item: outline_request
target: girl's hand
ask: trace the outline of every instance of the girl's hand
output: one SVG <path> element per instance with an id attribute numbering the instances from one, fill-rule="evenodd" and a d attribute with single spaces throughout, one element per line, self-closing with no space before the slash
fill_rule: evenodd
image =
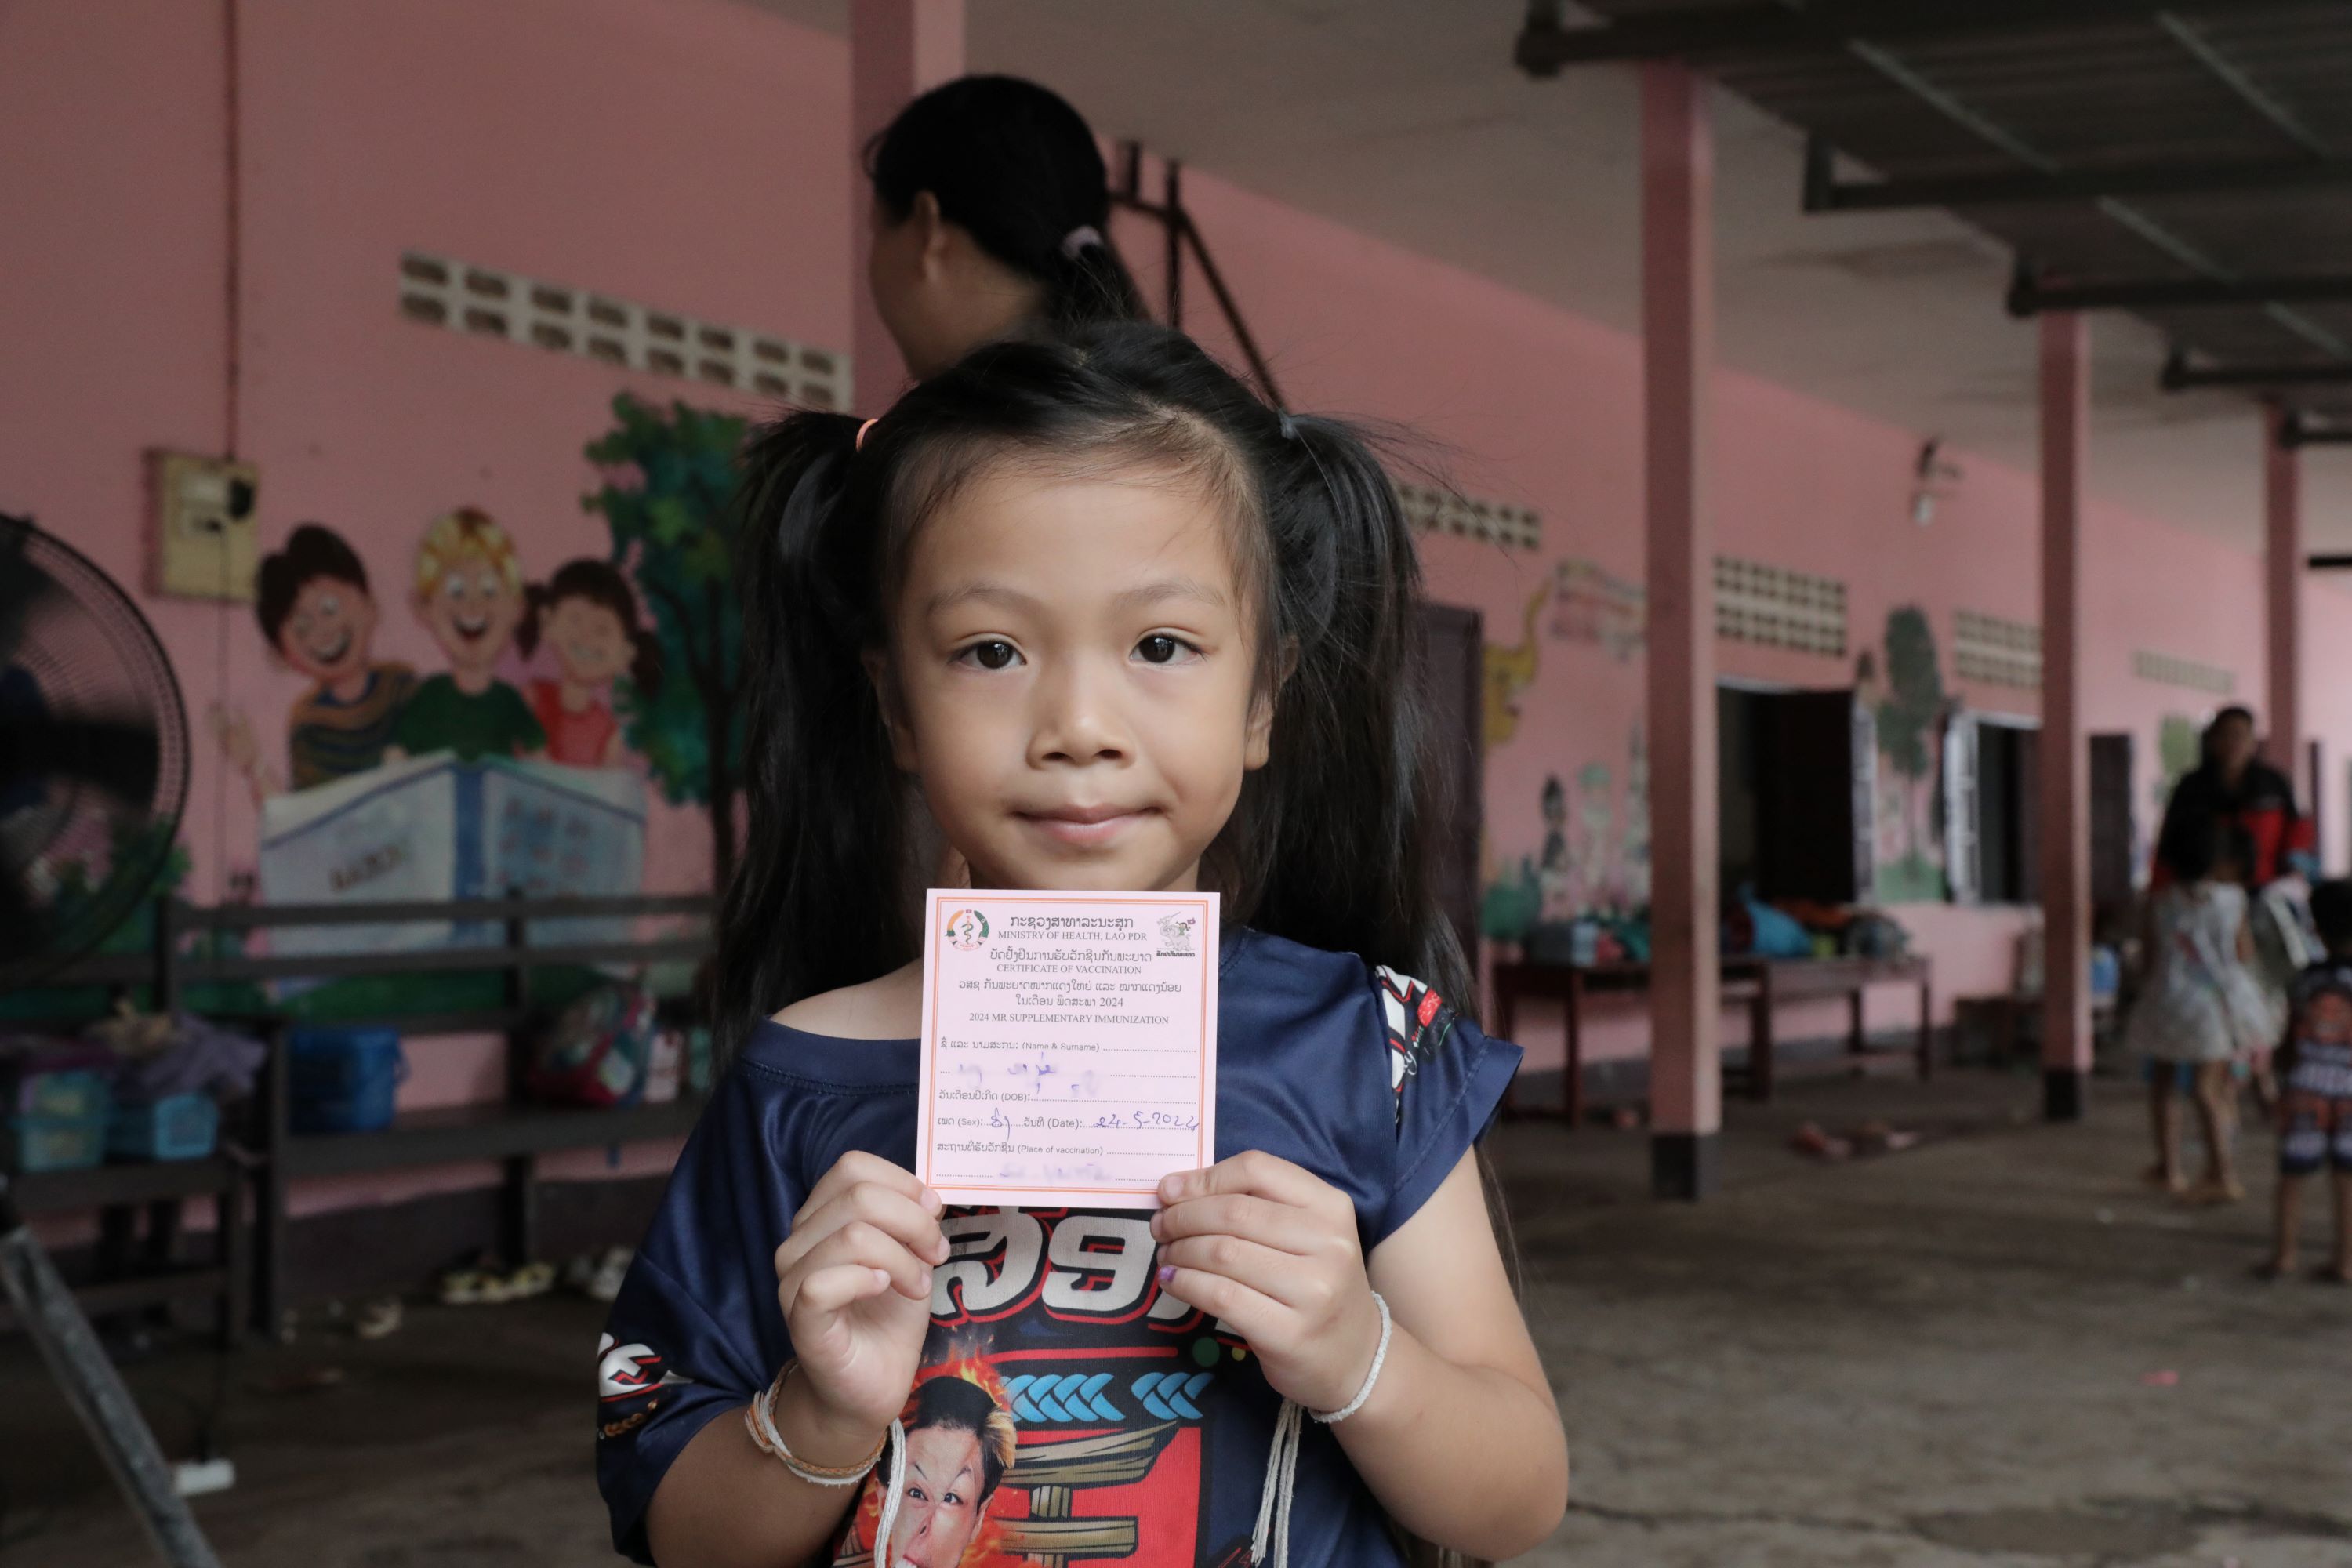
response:
<path id="1" fill-rule="evenodd" d="M 906 1170 L 868 1153 L 852 1151 L 821 1178 L 794 1216 L 791 1235 L 774 1254 L 779 1300 L 799 1365 L 774 1413 L 788 1442 L 805 1435 L 815 1440 L 812 1462 L 850 1463 L 867 1453 L 906 1402 L 929 1327 L 933 1268 L 946 1259 L 950 1247 L 939 1226 L 942 1202 Z"/>
<path id="2" fill-rule="evenodd" d="M 1348 1196 L 1289 1161 L 1251 1151 L 1202 1170 L 1171 1175 L 1159 1187 L 1165 1206 L 1152 1217 L 1152 1235 L 1161 1242 L 1160 1282 L 1176 1299 L 1229 1323 L 1247 1339 L 1274 1389 L 1313 1412 L 1337 1410 L 1356 1397 L 1376 1352 L 1381 1329 L 1361 1255 L 1353 1205 Z"/>

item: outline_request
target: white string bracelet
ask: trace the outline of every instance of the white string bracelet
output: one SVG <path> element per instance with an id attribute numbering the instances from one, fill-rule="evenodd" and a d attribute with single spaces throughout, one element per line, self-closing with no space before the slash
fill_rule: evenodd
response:
<path id="1" fill-rule="evenodd" d="M 1390 1310 L 1383 1297 L 1376 1290 L 1370 1293 L 1380 1313 L 1381 1327 L 1376 1352 L 1363 1382 L 1352 1399 L 1341 1408 L 1330 1412 L 1308 1411 L 1315 1421 L 1327 1426 L 1342 1422 L 1359 1412 L 1371 1394 L 1381 1376 L 1391 1342 L 1393 1324 Z"/>
<path id="2" fill-rule="evenodd" d="M 745 1410 L 744 1423 L 755 1447 L 781 1461 L 793 1475 L 809 1484 L 824 1488 L 840 1488 L 858 1484 L 872 1471 L 887 1448 L 891 1437 L 886 1436 L 863 1462 L 845 1467 L 820 1466 L 805 1461 L 792 1453 L 773 1423 L 772 1402 L 798 1364 L 789 1362 L 772 1385 L 754 1397 Z M 892 1433 L 898 1431 L 898 1424 L 893 1420 Z"/>

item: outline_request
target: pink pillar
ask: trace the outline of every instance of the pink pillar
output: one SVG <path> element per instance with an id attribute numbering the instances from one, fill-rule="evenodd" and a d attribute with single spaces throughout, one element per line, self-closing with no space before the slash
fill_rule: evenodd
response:
<path id="1" fill-rule="evenodd" d="M 2046 1116 L 2053 1121 L 2081 1118 L 2093 1051 L 2089 986 L 2090 918 L 2088 854 L 2087 748 L 2082 705 L 2084 521 L 2089 405 L 2088 322 L 2073 312 L 2050 312 L 2040 318 L 2042 642 L 2042 726 L 2041 739 L 2041 877 L 2045 942 L 2043 1054 Z"/>
<path id="2" fill-rule="evenodd" d="M 852 0 L 850 10 L 852 151 L 859 162 L 853 185 L 853 348 L 854 403 L 859 412 L 880 414 L 908 380 L 906 365 L 876 310 L 866 282 L 871 242 L 867 208 L 871 194 L 862 166 L 866 144 L 915 96 L 965 71 L 965 18 L 963 0 Z"/>
<path id="3" fill-rule="evenodd" d="M 1654 1191 L 1662 1197 L 1697 1198 L 1716 1186 L 1720 1120 L 1717 752 L 1712 584 L 1713 536 L 1708 498 L 1710 379 L 1714 363 L 1711 133 L 1703 79 L 1679 62 L 1642 67 L 1643 300 L 1647 618 L 1647 707 L 1652 851 L 1651 1090 Z"/>
<path id="4" fill-rule="evenodd" d="M 2294 783 L 2299 795 L 2307 792 L 2302 731 L 2301 587 L 2305 570 L 2305 544 L 2301 505 L 2299 454 L 2282 440 L 2287 412 L 2275 403 L 2264 409 L 2263 505 L 2265 526 L 2264 564 L 2267 674 L 2265 751 L 2271 763 Z"/>

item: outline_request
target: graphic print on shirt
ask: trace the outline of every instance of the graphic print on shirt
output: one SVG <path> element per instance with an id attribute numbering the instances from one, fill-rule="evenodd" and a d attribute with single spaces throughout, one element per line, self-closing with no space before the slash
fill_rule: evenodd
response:
<path id="1" fill-rule="evenodd" d="M 644 1342 L 618 1343 L 610 1332 L 600 1334 L 598 1348 L 599 1434 L 604 1440 L 621 1437 L 646 1422 L 660 1406 L 660 1391 L 667 1386 L 689 1381 L 664 1368 L 664 1358 Z"/>
<path id="2" fill-rule="evenodd" d="M 1112 1562 L 1136 1568 L 1191 1568 L 1197 1563 L 1246 1562 L 1246 1542 L 1204 1543 L 1198 1539 L 1209 1513 L 1202 1436 L 1206 1404 L 1226 1379 L 1258 1375 L 1240 1338 L 1158 1289 L 1157 1248 L 1143 1213 L 950 1209 L 942 1223 L 952 1250 L 934 1277 L 931 1334 L 906 1409 L 907 1468 L 889 1561 L 919 1568 L 1051 1568 Z M 871 1568 L 887 1465 L 868 1481 L 835 1551 L 835 1568 Z"/>
<path id="3" fill-rule="evenodd" d="M 1395 1115 L 1401 1127 L 1404 1113 L 1404 1094 L 1407 1082 L 1444 1047 L 1459 1016 L 1433 989 L 1415 979 L 1381 964 L 1378 971 L 1382 1016 L 1391 1056 L 1391 1086 L 1395 1098 Z"/>

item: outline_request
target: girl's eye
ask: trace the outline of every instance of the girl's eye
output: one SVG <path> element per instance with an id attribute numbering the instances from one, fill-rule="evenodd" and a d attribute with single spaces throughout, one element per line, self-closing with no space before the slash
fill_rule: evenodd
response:
<path id="1" fill-rule="evenodd" d="M 1167 634 L 1153 634 L 1142 638 L 1136 647 L 1136 653 L 1146 664 L 1165 666 L 1184 661 L 1189 657 L 1197 656 L 1198 650 L 1180 637 Z"/>
<path id="2" fill-rule="evenodd" d="M 999 639 L 972 645 L 961 650 L 957 657 L 959 662 L 968 662 L 986 670 L 1003 670 L 1019 660 L 1019 652 L 1008 642 Z"/>

